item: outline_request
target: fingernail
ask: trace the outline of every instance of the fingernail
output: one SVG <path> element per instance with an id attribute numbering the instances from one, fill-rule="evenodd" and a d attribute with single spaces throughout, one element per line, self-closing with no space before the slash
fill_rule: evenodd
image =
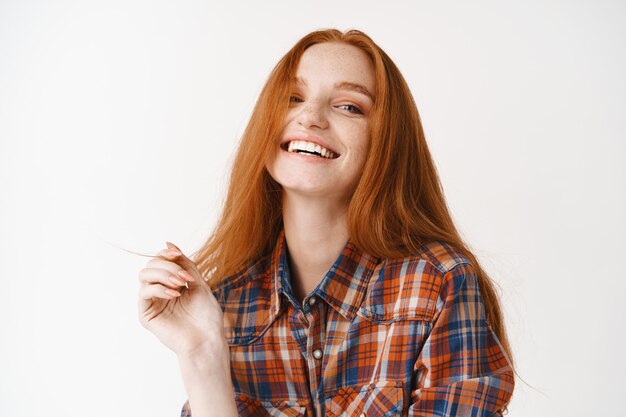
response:
<path id="1" fill-rule="evenodd" d="M 173 276 L 170 276 L 168 277 L 171 282 L 177 285 L 181 286 L 185 285 L 185 282 L 178 279 Z"/>
<path id="2" fill-rule="evenodd" d="M 165 293 L 169 295 L 175 296 L 179 296 L 182 294 L 177 291 L 176 291 L 169 289 L 165 289 Z"/>
<path id="3" fill-rule="evenodd" d="M 188 281 L 190 281 L 194 282 L 195 280 L 186 270 L 182 269 L 178 271 L 178 275 L 182 276 L 184 278 Z"/>

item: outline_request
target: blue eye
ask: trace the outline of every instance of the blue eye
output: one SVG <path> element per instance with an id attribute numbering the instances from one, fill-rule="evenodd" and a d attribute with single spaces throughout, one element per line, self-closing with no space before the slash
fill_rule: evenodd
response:
<path id="1" fill-rule="evenodd" d="M 348 110 L 351 112 L 357 114 L 363 114 L 361 110 L 357 107 L 353 105 L 349 104 L 345 105 L 337 106 L 339 107 L 349 107 L 355 110 L 357 111 Z"/>
<path id="2" fill-rule="evenodd" d="M 343 105 L 337 106 L 337 108 L 346 108 L 350 113 L 357 114 L 363 114 L 363 113 L 357 106 L 350 104 L 347 104 Z M 289 101 L 291 103 L 296 103 L 303 102 L 304 100 L 296 96 L 290 96 Z"/>

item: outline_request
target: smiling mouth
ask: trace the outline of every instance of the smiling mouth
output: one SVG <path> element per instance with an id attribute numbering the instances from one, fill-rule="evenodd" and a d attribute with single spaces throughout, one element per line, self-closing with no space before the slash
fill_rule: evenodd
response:
<path id="1" fill-rule="evenodd" d="M 295 140 L 284 143 L 281 148 L 286 151 L 292 153 L 306 154 L 326 159 L 334 159 L 338 157 L 338 155 L 332 151 L 329 150 L 316 143 L 300 140 Z"/>

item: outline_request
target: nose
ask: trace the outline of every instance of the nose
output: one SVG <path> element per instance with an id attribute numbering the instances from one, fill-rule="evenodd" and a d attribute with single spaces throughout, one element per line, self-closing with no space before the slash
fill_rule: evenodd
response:
<path id="1" fill-rule="evenodd" d="M 300 110 L 296 118 L 297 122 L 305 128 L 317 127 L 321 129 L 324 129 L 328 127 L 328 122 L 326 117 L 325 110 L 321 103 L 317 101 L 310 100 L 300 104 Z"/>

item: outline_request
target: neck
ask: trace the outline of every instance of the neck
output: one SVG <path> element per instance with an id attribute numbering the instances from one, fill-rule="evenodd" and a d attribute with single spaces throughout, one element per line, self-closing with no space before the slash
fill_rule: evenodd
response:
<path id="1" fill-rule="evenodd" d="M 301 302 L 319 283 L 342 251 L 348 239 L 347 216 L 347 204 L 332 201 L 296 196 L 283 192 L 283 221 L 286 241 L 290 257 L 290 271 L 292 287 L 296 298 Z"/>

